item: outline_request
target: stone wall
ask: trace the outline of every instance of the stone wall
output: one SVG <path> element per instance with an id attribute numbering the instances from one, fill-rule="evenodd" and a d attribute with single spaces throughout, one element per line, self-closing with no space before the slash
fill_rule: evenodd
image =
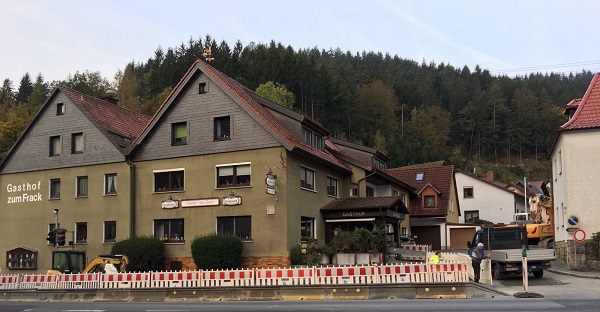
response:
<path id="1" fill-rule="evenodd" d="M 600 243 L 590 240 L 578 243 L 573 240 L 569 240 L 567 241 L 560 241 L 555 243 L 556 254 L 557 258 L 563 261 L 570 269 L 593 270 L 600 270 Z"/>
<path id="2" fill-rule="evenodd" d="M 244 257 L 241 264 L 240 268 L 262 268 L 285 267 L 290 267 L 290 262 L 289 257 Z M 174 270 L 178 271 L 181 270 L 185 271 L 190 270 L 197 270 L 197 268 L 192 257 L 167 257 L 165 260 L 165 270 Z"/>

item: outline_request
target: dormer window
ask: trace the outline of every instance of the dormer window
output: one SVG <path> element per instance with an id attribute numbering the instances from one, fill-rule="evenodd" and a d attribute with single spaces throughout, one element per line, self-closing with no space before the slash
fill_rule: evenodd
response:
<path id="1" fill-rule="evenodd" d="M 323 151 L 324 149 L 324 140 L 323 136 L 317 133 L 310 129 L 303 127 L 302 130 L 302 140 L 311 146 L 319 150 Z"/>
<path id="2" fill-rule="evenodd" d="M 424 173 L 420 172 L 422 173 L 417 173 L 415 177 L 415 181 L 423 181 L 424 177 Z"/>
<path id="3" fill-rule="evenodd" d="M 436 207 L 435 198 L 435 196 L 433 195 L 425 195 L 424 198 L 424 206 L 429 208 L 430 207 Z"/>
<path id="4" fill-rule="evenodd" d="M 376 157 L 373 160 L 373 162 L 374 166 L 380 169 L 385 170 L 386 170 L 387 166 L 386 162 L 385 162 L 380 159 Z"/>

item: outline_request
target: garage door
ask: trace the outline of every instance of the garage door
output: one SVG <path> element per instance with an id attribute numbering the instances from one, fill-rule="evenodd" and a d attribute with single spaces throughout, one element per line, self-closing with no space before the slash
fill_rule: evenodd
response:
<path id="1" fill-rule="evenodd" d="M 475 233 L 475 228 L 450 228 L 450 244 L 449 248 L 459 250 L 463 249 L 467 249 L 466 244 L 467 241 L 470 241 Z"/>
<path id="2" fill-rule="evenodd" d="M 414 239 L 416 244 L 431 245 L 432 250 L 441 250 L 440 226 L 411 226 L 411 232 L 416 238 Z"/>

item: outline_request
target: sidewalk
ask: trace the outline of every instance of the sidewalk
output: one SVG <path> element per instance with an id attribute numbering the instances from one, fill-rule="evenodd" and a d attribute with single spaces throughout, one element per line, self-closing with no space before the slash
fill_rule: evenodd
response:
<path id="1" fill-rule="evenodd" d="M 576 270 L 568 268 L 566 264 L 562 260 L 556 259 L 558 260 L 552 261 L 552 267 L 546 270 L 548 271 L 559 274 L 567 275 L 576 277 L 585 278 L 600 279 L 600 271 Z"/>

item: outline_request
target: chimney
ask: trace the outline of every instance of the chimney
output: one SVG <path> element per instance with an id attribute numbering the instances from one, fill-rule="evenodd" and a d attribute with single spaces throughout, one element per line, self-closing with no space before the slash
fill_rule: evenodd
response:
<path id="1" fill-rule="evenodd" d="M 110 88 L 106 90 L 106 95 L 103 97 L 101 99 L 110 103 L 116 106 L 118 102 L 117 93 L 118 92 L 114 89 Z"/>
<path id="2" fill-rule="evenodd" d="M 487 171 L 489 172 L 484 173 L 482 177 L 485 180 L 489 182 L 494 182 L 494 172 L 492 171 Z"/>

